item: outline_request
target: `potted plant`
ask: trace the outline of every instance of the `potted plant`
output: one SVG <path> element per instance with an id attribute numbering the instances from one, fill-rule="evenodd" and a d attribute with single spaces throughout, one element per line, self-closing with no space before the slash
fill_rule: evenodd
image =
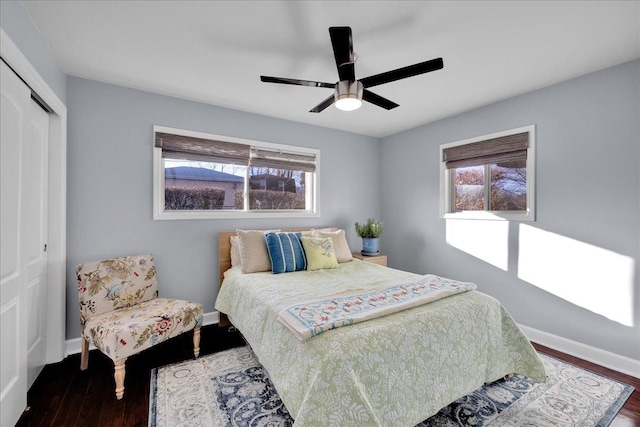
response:
<path id="1" fill-rule="evenodd" d="M 358 236 L 362 238 L 363 244 L 362 254 L 371 256 L 379 254 L 379 237 L 381 236 L 383 229 L 383 223 L 375 220 L 374 218 L 369 218 L 366 223 L 361 224 L 357 222 L 355 224 L 355 229 Z"/>

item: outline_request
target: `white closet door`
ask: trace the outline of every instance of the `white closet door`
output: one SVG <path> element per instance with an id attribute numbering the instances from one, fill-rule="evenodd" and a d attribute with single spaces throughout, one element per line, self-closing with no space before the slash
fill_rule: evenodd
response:
<path id="1" fill-rule="evenodd" d="M 0 233 L 1 237 L 0 268 L 0 345 L 1 351 L 0 366 L 0 426 L 15 425 L 26 405 L 26 397 L 28 387 L 44 364 L 44 331 L 46 295 L 46 254 L 43 247 L 46 242 L 47 194 L 47 183 L 48 115 L 32 101 L 30 90 L 3 61 L 0 65 L 0 148 L 0 199 Z"/>
<path id="2" fill-rule="evenodd" d="M 24 224 L 23 219 L 22 203 L 24 148 L 23 142 L 27 132 L 27 123 L 30 106 L 30 90 L 5 64 L 1 62 L 0 79 L 1 85 L 0 108 L 1 116 L 0 131 L 1 216 L 0 223 L 1 240 L 0 265 L 0 307 L 1 343 L 0 406 L 1 420 L 0 425 L 7 426 L 15 424 L 26 405 L 27 379 L 26 373 L 27 355 L 26 335 L 27 321 L 26 291 L 27 277 L 25 266 Z"/>
<path id="3" fill-rule="evenodd" d="M 25 141 L 25 157 L 27 166 L 23 178 L 23 199 L 24 219 L 26 223 L 24 242 L 26 248 L 27 296 L 27 388 L 30 388 L 38 375 L 42 370 L 46 361 L 46 339 L 47 259 L 46 245 L 47 241 L 47 232 L 48 152 L 49 116 L 37 103 L 31 100 L 29 119 L 27 125 L 27 137 Z"/>

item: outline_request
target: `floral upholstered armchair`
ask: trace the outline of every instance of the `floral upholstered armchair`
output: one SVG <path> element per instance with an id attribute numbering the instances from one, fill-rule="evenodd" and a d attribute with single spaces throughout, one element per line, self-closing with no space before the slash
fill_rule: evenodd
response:
<path id="1" fill-rule="evenodd" d="M 121 399 L 124 394 L 125 362 L 128 357 L 161 342 L 193 329 L 194 357 L 199 357 L 200 329 L 202 324 L 203 308 L 201 304 L 175 299 L 158 298 L 156 272 L 151 255 L 139 255 L 80 264 L 76 268 L 79 297 L 82 344 L 81 369 L 85 371 L 88 367 L 89 345 L 93 345 L 114 361 L 115 368 L 116 398 Z"/>

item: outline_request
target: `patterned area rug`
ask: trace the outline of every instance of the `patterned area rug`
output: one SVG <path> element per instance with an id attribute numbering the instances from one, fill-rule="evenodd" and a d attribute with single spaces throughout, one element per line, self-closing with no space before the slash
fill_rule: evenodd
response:
<path id="1" fill-rule="evenodd" d="M 240 427 L 259 426 L 279 427 L 292 426 L 293 421 L 279 397 L 268 376 L 249 347 L 241 347 L 153 370 L 151 381 L 149 427 L 208 426 Z M 486 385 L 442 409 L 439 413 L 421 423 L 416 427 L 455 426 L 554 426 L 607 427 L 633 391 L 633 387 L 541 354 L 548 377 L 547 383 L 538 383 L 523 376 L 516 376 Z"/>

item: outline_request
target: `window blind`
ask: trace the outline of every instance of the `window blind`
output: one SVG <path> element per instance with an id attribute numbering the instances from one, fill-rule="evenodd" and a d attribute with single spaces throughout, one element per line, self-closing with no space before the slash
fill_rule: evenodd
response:
<path id="1" fill-rule="evenodd" d="M 196 161 L 204 161 L 222 163 L 248 165 L 251 153 L 251 147 L 248 145 L 229 142 L 165 133 L 156 132 L 155 137 L 155 147 L 162 148 L 162 158 L 182 159 Z"/>
<path id="2" fill-rule="evenodd" d="M 515 168 L 522 167 L 526 167 L 527 152 L 529 137 L 529 132 L 524 132 L 516 134 L 509 135 L 443 149 L 443 161 L 448 169 L 489 164 L 498 164 L 499 166 Z"/>
<path id="3" fill-rule="evenodd" d="M 251 153 L 250 166 L 262 167 L 309 172 L 314 172 L 316 167 L 316 157 L 312 154 L 291 153 L 252 148 Z"/>
<path id="4" fill-rule="evenodd" d="M 155 137 L 155 146 L 162 149 L 162 157 L 165 158 L 233 164 L 280 169 L 294 170 L 308 172 L 314 172 L 316 168 L 316 156 L 311 154 L 294 153 L 256 148 L 249 145 L 188 136 L 156 132 Z"/>

